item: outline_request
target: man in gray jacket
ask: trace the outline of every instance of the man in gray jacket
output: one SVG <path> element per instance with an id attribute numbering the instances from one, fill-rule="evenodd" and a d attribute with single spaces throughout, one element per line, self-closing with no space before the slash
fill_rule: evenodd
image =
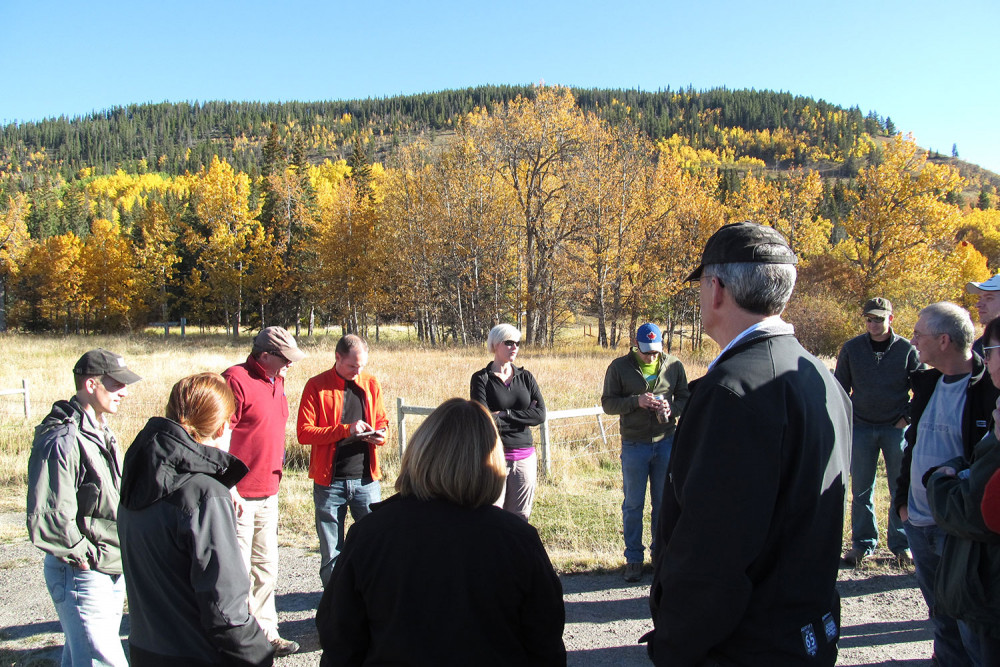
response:
<path id="1" fill-rule="evenodd" d="M 655 546 L 658 517 L 676 423 L 686 404 L 690 394 L 684 367 L 676 357 L 663 353 L 661 331 L 655 324 L 646 323 L 637 328 L 636 346 L 627 354 L 614 360 L 607 369 L 602 396 L 602 407 L 607 414 L 620 415 L 621 453 L 624 498 L 622 507 L 626 562 L 623 574 L 626 581 L 635 582 L 641 578 L 644 550 L 642 542 L 642 526 L 647 480 L 649 484 L 652 507 L 651 519 L 652 551 Z"/>
<path id="2" fill-rule="evenodd" d="M 892 305 L 889 300 L 880 297 L 867 300 L 862 312 L 867 332 L 845 342 L 839 354 L 835 371 L 836 378 L 851 397 L 853 408 L 853 437 L 851 470 L 852 506 L 852 547 L 843 557 L 847 564 L 855 566 L 874 552 L 878 539 L 873 500 L 877 465 L 880 451 L 884 459 L 890 496 L 887 529 L 887 546 L 901 565 L 910 564 L 912 559 L 901 520 L 892 507 L 904 446 L 903 433 L 909 421 L 910 376 L 920 365 L 916 350 L 909 341 L 896 334 L 890 326 L 893 320 Z"/>
<path id="3" fill-rule="evenodd" d="M 86 352 L 74 366 L 76 393 L 69 401 L 58 401 L 36 430 L 28 463 L 27 528 L 32 543 L 46 553 L 43 573 L 65 636 L 62 665 L 83 665 L 98 664 L 128 667 L 119 635 L 125 592 L 117 525 L 122 458 L 116 439 L 107 423 L 107 417 L 116 413 L 131 384 L 142 378 L 127 368 L 124 358 L 101 348 Z"/>

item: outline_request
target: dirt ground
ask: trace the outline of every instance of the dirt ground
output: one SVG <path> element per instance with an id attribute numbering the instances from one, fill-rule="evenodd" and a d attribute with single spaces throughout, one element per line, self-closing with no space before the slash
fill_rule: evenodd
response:
<path id="1" fill-rule="evenodd" d="M 931 636 L 926 610 L 911 570 L 901 570 L 876 562 L 874 567 L 841 570 L 839 588 L 842 598 L 843 627 L 838 665 L 904 665 L 911 667 L 930 666 Z M 570 666 L 649 665 L 644 648 L 636 644 L 636 639 L 652 627 L 646 602 L 651 575 L 647 570 L 640 584 L 626 584 L 618 574 L 568 575 L 562 577 L 567 620 L 564 637 Z M 58 666 L 62 642 L 59 624 L 42 578 L 42 553 L 23 539 L 0 545 L 0 666 Z M 319 664 L 320 650 L 313 615 L 320 597 L 317 552 L 283 547 L 277 604 L 283 637 L 297 640 L 302 646 L 300 653 L 278 660 L 275 664 L 288 667 Z M 123 641 L 128 635 L 128 618 L 126 614 L 122 629 Z M 17 517 L 3 517 L 11 522 Z"/>

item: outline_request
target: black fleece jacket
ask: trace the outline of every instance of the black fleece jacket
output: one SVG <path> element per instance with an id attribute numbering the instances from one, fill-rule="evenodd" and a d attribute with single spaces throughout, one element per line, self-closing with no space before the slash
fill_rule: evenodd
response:
<path id="1" fill-rule="evenodd" d="M 129 641 L 132 666 L 176 667 L 182 665 L 271 666 L 274 651 L 248 607 L 249 580 L 237 542 L 235 514 L 229 489 L 248 472 L 242 461 L 227 453 L 195 442 L 177 422 L 156 416 L 149 420 L 125 455 L 118 528 L 121 541 L 131 626 Z"/>

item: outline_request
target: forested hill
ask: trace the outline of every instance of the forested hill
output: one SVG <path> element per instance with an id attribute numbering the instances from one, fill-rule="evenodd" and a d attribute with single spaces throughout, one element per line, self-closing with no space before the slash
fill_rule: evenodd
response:
<path id="1" fill-rule="evenodd" d="M 375 138 L 369 149 L 377 160 L 414 137 L 452 130 L 461 116 L 479 107 L 491 109 L 520 95 L 533 99 L 537 91 L 533 86 L 500 85 L 364 100 L 272 103 L 219 101 L 145 104 L 116 107 L 81 117 L 12 123 L 0 128 L 0 170 L 58 172 L 68 181 L 83 167 L 98 173 L 159 171 L 169 174 L 192 173 L 211 162 L 212 155 L 224 158 L 239 171 L 257 174 L 266 137 L 273 125 L 296 132 L 311 163 L 349 157 L 354 136 L 362 133 Z M 820 169 L 827 176 L 853 177 L 867 159 L 853 151 L 862 133 L 874 137 L 897 132 L 890 117 L 783 92 L 717 89 L 702 91 L 668 89 L 656 92 L 601 89 L 572 89 L 578 105 L 583 111 L 595 111 L 614 125 L 629 124 L 655 140 L 672 138 L 696 150 L 706 150 L 759 160 L 769 167 L 803 166 Z M 1000 183 L 971 165 L 958 164 L 960 170 L 982 182 Z"/>

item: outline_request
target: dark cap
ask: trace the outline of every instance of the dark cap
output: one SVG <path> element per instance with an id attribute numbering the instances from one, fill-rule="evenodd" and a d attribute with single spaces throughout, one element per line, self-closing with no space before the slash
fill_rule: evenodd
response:
<path id="1" fill-rule="evenodd" d="M 123 357 L 106 350 L 99 348 L 87 352 L 78 360 L 73 370 L 74 374 L 88 376 L 101 376 L 106 375 L 127 385 L 142 380 L 140 376 L 128 369 Z"/>
<path id="2" fill-rule="evenodd" d="M 306 354 L 298 346 L 293 336 L 284 328 L 277 326 L 271 326 L 261 330 L 254 339 L 253 352 L 264 352 L 277 353 L 289 361 L 298 362 L 305 358 Z"/>
<path id="3" fill-rule="evenodd" d="M 687 277 L 686 282 L 700 280 L 705 265 L 731 263 L 797 264 L 798 260 L 785 239 L 778 231 L 771 227 L 747 221 L 723 226 L 707 240 L 700 265 Z"/>
<path id="4" fill-rule="evenodd" d="M 881 297 L 868 300 L 864 305 L 863 310 L 863 315 L 872 315 L 884 318 L 892 314 L 892 305 L 889 300 Z"/>

